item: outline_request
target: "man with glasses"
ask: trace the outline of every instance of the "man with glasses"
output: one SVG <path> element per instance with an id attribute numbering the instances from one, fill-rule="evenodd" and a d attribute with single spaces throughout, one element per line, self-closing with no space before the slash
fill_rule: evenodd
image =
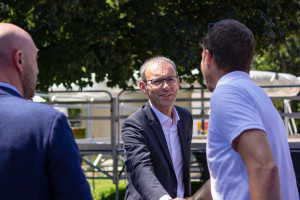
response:
<path id="1" fill-rule="evenodd" d="M 183 198 L 189 196 L 191 192 L 190 181 L 190 152 L 192 133 L 192 117 L 189 111 L 184 108 L 180 107 L 174 105 L 179 87 L 179 78 L 176 71 L 176 65 L 168 58 L 161 56 L 157 56 L 148 60 L 141 66 L 140 71 L 142 80 L 139 84 L 141 91 L 146 95 L 148 95 L 149 101 L 137 111 L 126 119 L 122 127 L 122 138 L 124 143 L 125 157 L 125 164 L 128 183 L 125 199 L 130 199 L 140 200 L 144 199 L 167 200 L 178 197 Z"/>

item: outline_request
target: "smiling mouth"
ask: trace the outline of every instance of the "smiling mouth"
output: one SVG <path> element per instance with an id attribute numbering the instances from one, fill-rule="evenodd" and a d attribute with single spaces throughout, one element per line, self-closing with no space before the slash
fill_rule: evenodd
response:
<path id="1" fill-rule="evenodd" d="M 163 94 L 159 96 L 165 97 L 168 97 L 172 95 L 173 94 Z"/>

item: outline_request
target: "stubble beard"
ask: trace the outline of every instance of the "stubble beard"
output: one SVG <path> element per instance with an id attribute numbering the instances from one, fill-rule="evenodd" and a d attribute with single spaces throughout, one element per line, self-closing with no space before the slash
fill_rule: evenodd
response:
<path id="1" fill-rule="evenodd" d="M 33 73 L 29 73 L 27 72 L 24 77 L 23 84 L 23 98 L 30 100 L 31 99 L 35 96 L 35 91 L 37 80 L 37 78 L 35 74 Z"/>

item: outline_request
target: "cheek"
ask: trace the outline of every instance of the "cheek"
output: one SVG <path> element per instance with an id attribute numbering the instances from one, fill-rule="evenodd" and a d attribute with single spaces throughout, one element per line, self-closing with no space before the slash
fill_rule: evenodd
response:
<path id="1" fill-rule="evenodd" d="M 155 90 L 151 90 L 151 92 L 149 89 L 148 94 L 151 95 L 153 97 L 158 96 L 156 91 Z"/>
<path id="2" fill-rule="evenodd" d="M 205 74 L 205 69 L 203 65 L 204 64 L 201 64 L 201 68 L 200 68 L 203 75 Z"/>
<path id="3" fill-rule="evenodd" d="M 200 65 L 201 72 L 203 69 L 203 64 L 204 66 L 203 60 L 202 58 Z"/>
<path id="4" fill-rule="evenodd" d="M 144 88 L 142 89 L 141 90 L 143 94 L 148 94 L 147 90 L 148 89 Z"/>

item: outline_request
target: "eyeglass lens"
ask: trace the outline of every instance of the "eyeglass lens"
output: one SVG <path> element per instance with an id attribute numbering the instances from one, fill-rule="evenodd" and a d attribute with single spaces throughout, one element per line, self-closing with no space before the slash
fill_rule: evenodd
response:
<path id="1" fill-rule="evenodd" d="M 166 81 L 168 85 L 172 85 L 177 83 L 178 77 L 179 76 L 170 76 L 172 77 L 162 78 L 154 79 L 150 80 L 152 85 L 155 86 L 160 86 L 162 85 L 164 81 Z"/>

